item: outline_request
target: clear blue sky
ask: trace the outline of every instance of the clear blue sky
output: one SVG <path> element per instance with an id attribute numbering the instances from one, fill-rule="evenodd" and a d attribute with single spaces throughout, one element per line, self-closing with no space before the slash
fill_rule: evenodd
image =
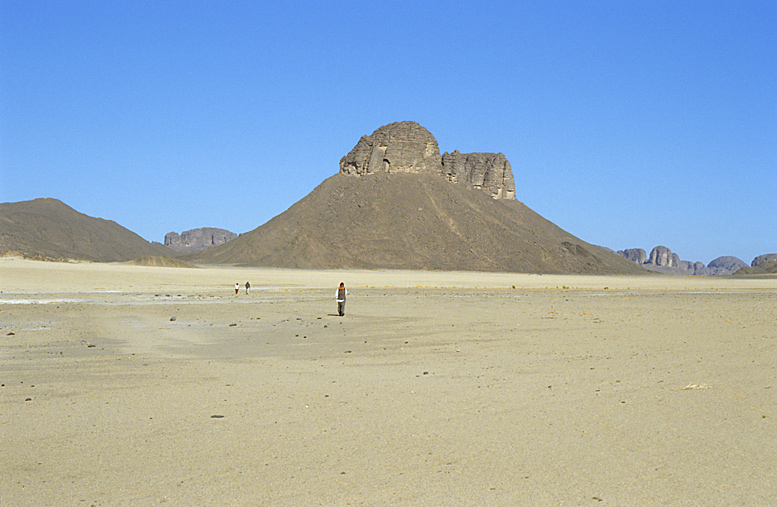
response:
<path id="1" fill-rule="evenodd" d="M 686 260 L 706 262 L 720 255 L 734 255 L 749 263 L 756 255 L 777 252 L 777 1 L 632 1 L 526 2 L 391 1 L 377 2 L 49 1 L 3 0 L 0 4 L 0 203 L 52 196 L 89 215 L 113 220 L 149 240 L 162 241 L 166 232 L 209 226 L 245 233 L 279 214 L 338 171 L 338 162 L 363 136 L 392 121 L 415 120 L 431 131 L 443 151 L 502 151 L 512 163 L 518 200 L 582 240 L 616 249 L 665 245 Z"/>

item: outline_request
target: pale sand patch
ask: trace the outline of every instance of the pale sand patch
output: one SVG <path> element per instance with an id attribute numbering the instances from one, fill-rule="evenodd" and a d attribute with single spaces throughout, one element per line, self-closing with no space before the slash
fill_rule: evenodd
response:
<path id="1" fill-rule="evenodd" d="M 479 273 L 316 271 L 228 268 L 182 269 L 87 263 L 69 264 L 0 259 L 0 361 L 1 505 L 567 505 L 773 505 L 777 431 L 777 280 L 720 278 L 543 276 Z M 346 318 L 335 317 L 334 288 L 342 280 L 350 287 Z M 252 294 L 234 296 L 233 284 L 251 281 Z"/>

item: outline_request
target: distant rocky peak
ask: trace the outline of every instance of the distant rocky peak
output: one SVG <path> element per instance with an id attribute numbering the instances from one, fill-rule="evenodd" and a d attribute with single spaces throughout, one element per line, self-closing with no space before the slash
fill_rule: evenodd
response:
<path id="1" fill-rule="evenodd" d="M 166 233 L 164 241 L 164 245 L 178 252 L 193 253 L 203 251 L 213 246 L 218 246 L 238 237 L 236 233 L 227 230 L 216 228 L 200 228 L 182 232 L 180 235 L 176 232 Z"/>
<path id="2" fill-rule="evenodd" d="M 340 160 L 340 172 L 350 175 L 362 176 L 374 173 L 418 173 L 440 175 L 452 182 L 468 185 L 481 190 L 496 199 L 515 199 L 515 188 L 512 170 L 509 162 L 502 153 L 474 153 L 462 154 L 458 150 L 440 155 L 438 144 L 433 135 L 425 128 L 413 121 L 403 121 L 389 124 L 381 127 L 368 136 L 363 136 L 352 150 Z"/>
<path id="3" fill-rule="evenodd" d="M 622 256 L 631 261 L 641 265 L 647 261 L 647 255 L 645 250 L 640 248 L 629 249 L 621 250 L 617 251 L 617 254 Z"/>
<path id="4" fill-rule="evenodd" d="M 648 261 L 648 263 L 661 267 L 680 267 L 680 259 L 678 255 L 665 246 L 657 246 L 652 249 Z"/>
<path id="5" fill-rule="evenodd" d="M 771 254 L 765 254 L 755 257 L 751 263 L 751 267 L 755 267 L 766 262 L 777 261 L 777 253 L 773 253 Z"/>

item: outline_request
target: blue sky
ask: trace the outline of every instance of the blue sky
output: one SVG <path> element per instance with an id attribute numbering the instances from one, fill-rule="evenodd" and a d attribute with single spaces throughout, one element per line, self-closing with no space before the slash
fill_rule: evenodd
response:
<path id="1" fill-rule="evenodd" d="M 432 132 L 442 150 L 503 152 L 512 163 L 518 200 L 584 241 L 616 249 L 665 245 L 686 260 L 706 262 L 723 255 L 735 255 L 748 263 L 757 255 L 777 250 L 777 2 L 656 1 L 504 2 L 411 1 L 359 2 L 50 1 L 4 0 L 0 4 L 0 203 L 52 196 L 89 215 L 113 220 L 149 240 L 162 241 L 166 232 L 209 226 L 247 233 L 283 211 L 338 171 L 338 162 L 363 136 L 392 121 L 415 120 Z"/>

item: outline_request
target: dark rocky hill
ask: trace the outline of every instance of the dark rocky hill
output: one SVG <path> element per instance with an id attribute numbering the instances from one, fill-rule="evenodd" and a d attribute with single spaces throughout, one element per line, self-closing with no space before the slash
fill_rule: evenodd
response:
<path id="1" fill-rule="evenodd" d="M 12 203 L 0 203 L 0 251 L 8 251 L 17 252 L 38 258 L 61 259 L 76 259 L 107 262 L 125 261 L 144 256 L 169 256 L 175 253 L 158 243 L 151 243 L 134 233 L 112 221 L 91 217 L 76 211 L 59 200 L 46 198 Z"/>
<path id="2" fill-rule="evenodd" d="M 777 253 L 770 254 L 765 254 L 755 257 L 751 263 L 751 267 L 756 267 L 760 264 L 773 261 L 777 261 Z"/>
<path id="3" fill-rule="evenodd" d="M 269 222 L 225 244 L 185 258 L 193 262 L 293 268 L 374 268 L 600 274 L 611 273 L 645 273 L 640 267 L 613 253 L 580 240 L 546 220 L 515 199 L 512 170 L 502 154 L 455 155 L 447 158 L 456 162 L 446 168 L 436 142 L 429 132 L 413 122 L 387 125 L 361 140 L 340 163 L 340 173 L 328 178 L 308 195 Z"/>
<path id="4" fill-rule="evenodd" d="M 769 260 L 764 262 L 760 262 L 753 266 L 747 266 L 743 267 L 734 274 L 738 276 L 751 275 L 777 275 L 777 259 L 774 260 Z"/>

